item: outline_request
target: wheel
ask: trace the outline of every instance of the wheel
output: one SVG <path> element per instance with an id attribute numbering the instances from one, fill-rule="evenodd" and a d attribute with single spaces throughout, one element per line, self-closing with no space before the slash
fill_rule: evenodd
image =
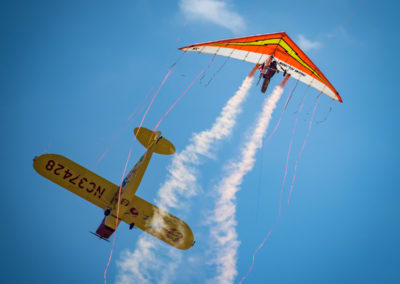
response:
<path id="1" fill-rule="evenodd" d="M 135 224 L 133 223 L 132 222 L 129 226 L 129 229 L 132 230 L 134 228 Z"/>
<path id="2" fill-rule="evenodd" d="M 265 93 L 268 87 L 270 80 L 271 79 L 265 78 L 262 85 L 261 92 L 264 93 Z"/>
<path id="3" fill-rule="evenodd" d="M 108 207 L 104 212 L 105 217 L 106 216 L 110 215 L 111 211 Z"/>

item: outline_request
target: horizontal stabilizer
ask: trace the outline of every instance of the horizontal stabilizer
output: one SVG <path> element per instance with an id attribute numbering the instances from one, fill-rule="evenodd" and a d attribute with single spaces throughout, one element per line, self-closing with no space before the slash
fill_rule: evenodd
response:
<path id="1" fill-rule="evenodd" d="M 134 129 L 134 133 L 139 142 L 146 148 L 150 147 L 155 140 L 156 145 L 154 152 L 158 154 L 169 155 L 174 154 L 175 152 L 175 148 L 173 144 L 165 138 L 161 136 L 161 132 L 157 131 L 152 131 L 146 128 L 142 127 L 138 127 Z"/>

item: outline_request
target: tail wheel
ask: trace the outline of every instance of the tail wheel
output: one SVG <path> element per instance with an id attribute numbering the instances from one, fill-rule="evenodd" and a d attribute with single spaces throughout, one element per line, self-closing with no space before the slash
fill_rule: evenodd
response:
<path id="1" fill-rule="evenodd" d="M 106 216 L 110 215 L 111 211 L 108 207 L 104 212 L 105 217 Z"/>
<path id="2" fill-rule="evenodd" d="M 129 226 L 129 229 L 132 230 L 134 228 L 135 224 L 133 223 L 132 222 Z"/>

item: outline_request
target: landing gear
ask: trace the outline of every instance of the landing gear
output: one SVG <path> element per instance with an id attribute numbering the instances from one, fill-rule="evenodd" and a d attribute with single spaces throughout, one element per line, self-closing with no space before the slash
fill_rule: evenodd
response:
<path id="1" fill-rule="evenodd" d="M 105 217 L 106 216 L 110 215 L 111 211 L 108 207 L 104 212 Z"/>
<path id="2" fill-rule="evenodd" d="M 132 222 L 129 226 L 129 229 L 132 230 L 134 228 L 135 224 L 133 223 Z"/>

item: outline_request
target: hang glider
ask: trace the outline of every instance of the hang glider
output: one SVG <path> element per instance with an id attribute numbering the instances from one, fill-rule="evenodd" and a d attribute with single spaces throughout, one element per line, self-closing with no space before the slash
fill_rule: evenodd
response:
<path id="1" fill-rule="evenodd" d="M 39 174 L 83 198 L 104 210 L 104 217 L 95 234 L 100 238 L 107 240 L 117 228 L 121 220 L 128 224 L 130 229 L 137 227 L 172 246 L 182 250 L 189 249 L 194 243 L 193 234 L 189 226 L 183 221 L 169 213 L 146 201 L 137 196 L 136 193 L 153 153 L 168 155 L 175 153 L 173 144 L 161 136 L 161 132 L 154 132 L 142 127 L 134 130 L 135 135 L 141 144 L 147 149 L 123 181 L 120 187 L 112 183 L 61 155 L 53 154 L 45 154 L 34 158 L 33 167 Z"/>
<path id="2" fill-rule="evenodd" d="M 195 52 L 213 54 L 225 56 L 253 63 L 260 65 L 265 64 L 268 66 L 272 59 L 277 61 L 277 71 L 282 72 L 314 88 L 335 100 L 343 102 L 338 92 L 318 68 L 285 32 L 260 35 L 238 38 L 188 45 L 179 49 L 186 52 Z"/>

